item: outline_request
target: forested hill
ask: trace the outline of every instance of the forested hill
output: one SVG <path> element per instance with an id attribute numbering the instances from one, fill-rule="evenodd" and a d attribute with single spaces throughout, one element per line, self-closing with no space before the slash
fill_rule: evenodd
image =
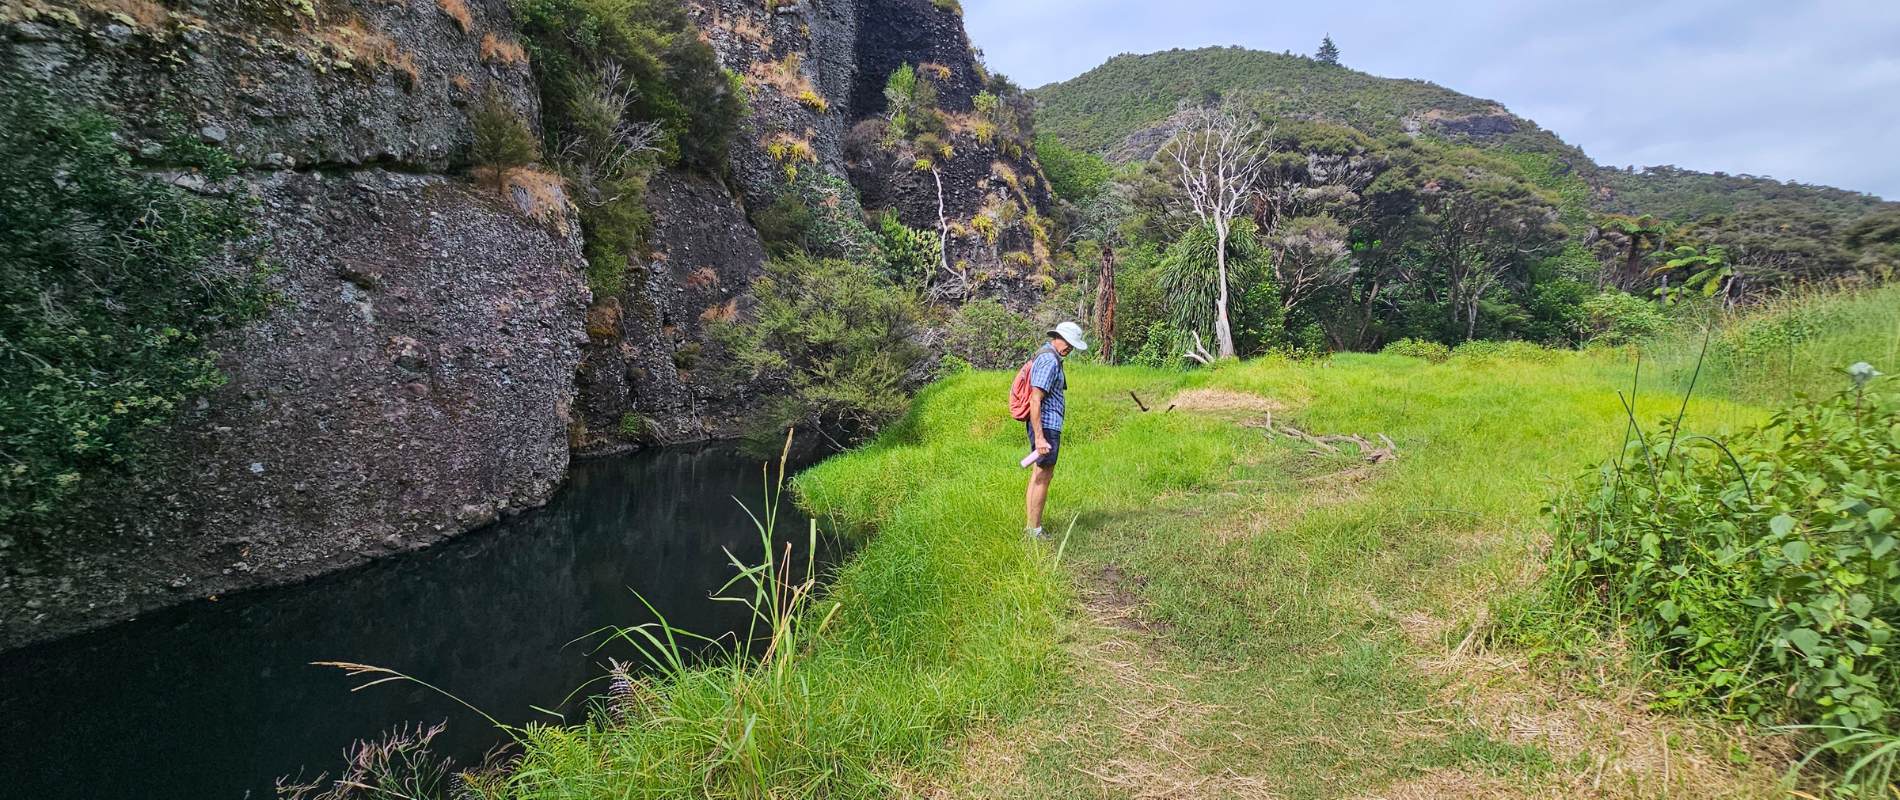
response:
<path id="1" fill-rule="evenodd" d="M 1524 150 L 1581 154 L 1529 121 L 1513 116 L 1497 102 L 1468 96 L 1425 81 L 1384 78 L 1299 56 L 1228 47 L 1210 47 L 1191 50 L 1171 50 L 1143 55 L 1122 54 L 1075 78 L 1036 89 L 1039 129 L 1075 147 L 1109 155 L 1118 154 L 1129 137 L 1166 121 L 1182 99 L 1240 101 L 1270 116 L 1318 120 L 1347 125 L 1373 135 L 1396 133 L 1426 125 L 1452 133 L 1508 142 Z"/>
<path id="2" fill-rule="evenodd" d="M 1555 155 L 1592 187 L 1592 205 L 1601 211 L 1640 214 L 1681 221 L 1772 205 L 1797 204 L 1834 220 L 1851 220 L 1882 204 L 1879 198 L 1861 193 L 1750 176 L 1703 173 L 1666 166 L 1634 171 L 1599 166 L 1580 150 L 1496 102 L 1467 95 L 1424 81 L 1381 77 L 1299 55 L 1271 53 L 1234 47 L 1211 47 L 1115 57 L 1078 77 L 1038 88 L 1038 129 L 1070 146 L 1121 161 L 1144 159 L 1169 136 L 1166 122 L 1181 100 L 1229 100 L 1273 118 L 1315 120 L 1352 127 L 1374 136 L 1420 133 L 1486 148 Z"/>

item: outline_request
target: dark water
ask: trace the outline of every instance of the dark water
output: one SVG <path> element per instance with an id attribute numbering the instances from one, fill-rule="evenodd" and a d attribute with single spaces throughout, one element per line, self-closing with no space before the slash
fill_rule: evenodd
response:
<path id="1" fill-rule="evenodd" d="M 733 574 L 722 547 L 750 561 L 760 556 L 759 535 L 735 497 L 756 510 L 764 505 L 760 462 L 723 447 L 661 451 L 576 463 L 569 484 L 548 506 L 439 546 L 297 586 L 180 607 L 75 638 L 0 655 L 0 798 L 269 798 L 277 776 L 338 771 L 348 744 L 406 722 L 449 722 L 435 749 L 469 765 L 502 738 L 478 716 L 415 684 L 389 683 L 352 693 L 363 681 L 310 661 L 351 661 L 393 668 L 444 688 L 509 724 L 548 718 L 529 707 L 556 708 L 572 690 L 603 674 L 606 656 L 630 657 L 625 647 L 592 652 L 594 642 L 569 642 L 603 626 L 636 624 L 651 619 L 633 592 L 638 590 L 677 626 L 706 634 L 744 629 L 748 612 L 741 604 L 708 600 Z M 806 522 L 786 499 L 779 528 L 805 563 Z"/>

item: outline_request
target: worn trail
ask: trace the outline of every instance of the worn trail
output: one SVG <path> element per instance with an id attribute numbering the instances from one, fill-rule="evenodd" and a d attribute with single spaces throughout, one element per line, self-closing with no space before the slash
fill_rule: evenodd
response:
<path id="1" fill-rule="evenodd" d="M 959 741 L 953 767 L 900 779 L 905 796 L 924 798 L 1506 798 L 1780 797 L 1778 766 L 1788 754 L 1743 732 L 1652 711 L 1640 689 L 1608 676 L 1545 672 L 1523 654 L 1487 646 L 1485 607 L 1498 586 L 1472 578 L 1499 557 L 1521 558 L 1512 538 L 1479 514 L 1445 514 L 1363 547 L 1339 549 L 1325 545 L 1326 518 L 1385 500 L 1397 456 L 1431 460 L 1431 448 L 1367 434 L 1310 433 L 1287 422 L 1286 404 L 1260 395 L 1197 389 L 1157 404 L 1251 428 L 1229 477 L 1212 491 L 1168 495 L 1144 513 L 1085 520 L 1069 547 L 1077 601 L 1068 618 L 1061 684 L 1028 717 Z"/>

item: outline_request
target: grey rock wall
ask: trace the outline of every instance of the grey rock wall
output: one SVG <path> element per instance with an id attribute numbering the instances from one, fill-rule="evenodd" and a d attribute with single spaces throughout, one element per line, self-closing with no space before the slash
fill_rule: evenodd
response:
<path id="1" fill-rule="evenodd" d="M 172 432 L 171 460 L 122 491 L 125 511 L 114 526 L 9 560 L 0 571 L 0 648 L 62 634 L 185 600 L 303 578 L 455 535 L 545 500 L 564 479 L 586 304 L 577 224 L 557 182 L 528 172 L 510 176 L 505 189 L 452 174 L 472 138 L 463 105 L 491 88 L 531 119 L 535 101 L 524 65 L 494 54 L 509 25 L 502 0 L 470 0 L 467 33 L 432 0 L 325 5 L 316 21 L 244 26 L 204 22 L 211 9 L 179 10 L 128 2 L 25 5 L 8 0 L 0 19 L 0 67 L 127 121 L 128 146 L 159 169 L 165 154 L 147 138 L 167 115 L 236 155 L 246 168 L 230 186 L 189 188 L 253 193 L 277 300 L 266 317 L 214 344 L 229 382 L 185 411 Z"/>
<path id="2" fill-rule="evenodd" d="M 742 433 L 741 418 L 753 399 L 745 384 L 726 375 L 710 328 L 718 322 L 736 319 L 750 307 L 749 286 L 763 268 L 766 252 L 739 203 L 718 185 L 704 179 L 663 172 L 649 184 L 648 204 L 657 222 L 649 241 L 653 253 L 629 273 L 627 293 L 596 306 L 589 315 L 589 343 L 580 375 L 579 446 L 591 451 L 614 450 L 638 443 L 669 443 L 736 437 Z"/>

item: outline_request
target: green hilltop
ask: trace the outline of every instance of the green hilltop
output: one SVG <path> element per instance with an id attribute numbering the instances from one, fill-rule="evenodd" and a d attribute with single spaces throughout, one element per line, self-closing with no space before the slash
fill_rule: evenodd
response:
<path id="1" fill-rule="evenodd" d="M 1832 220 L 1849 221 L 1883 205 L 1881 199 L 1868 194 L 1752 176 L 1700 172 L 1664 166 L 1630 170 L 1598 165 L 1577 147 L 1491 100 L 1469 96 L 1426 81 L 1381 77 L 1299 55 L 1264 52 L 1235 46 L 1120 55 L 1077 77 L 1038 88 L 1038 130 L 1070 146 L 1121 161 L 1143 159 L 1164 137 L 1142 136 L 1160 129 L 1182 101 L 1235 103 L 1271 118 L 1315 121 L 1350 127 L 1375 137 L 1419 134 L 1484 149 L 1553 156 L 1591 186 L 1591 206 L 1598 211 L 1641 214 L 1682 221 L 1779 204 L 1797 204 Z"/>

